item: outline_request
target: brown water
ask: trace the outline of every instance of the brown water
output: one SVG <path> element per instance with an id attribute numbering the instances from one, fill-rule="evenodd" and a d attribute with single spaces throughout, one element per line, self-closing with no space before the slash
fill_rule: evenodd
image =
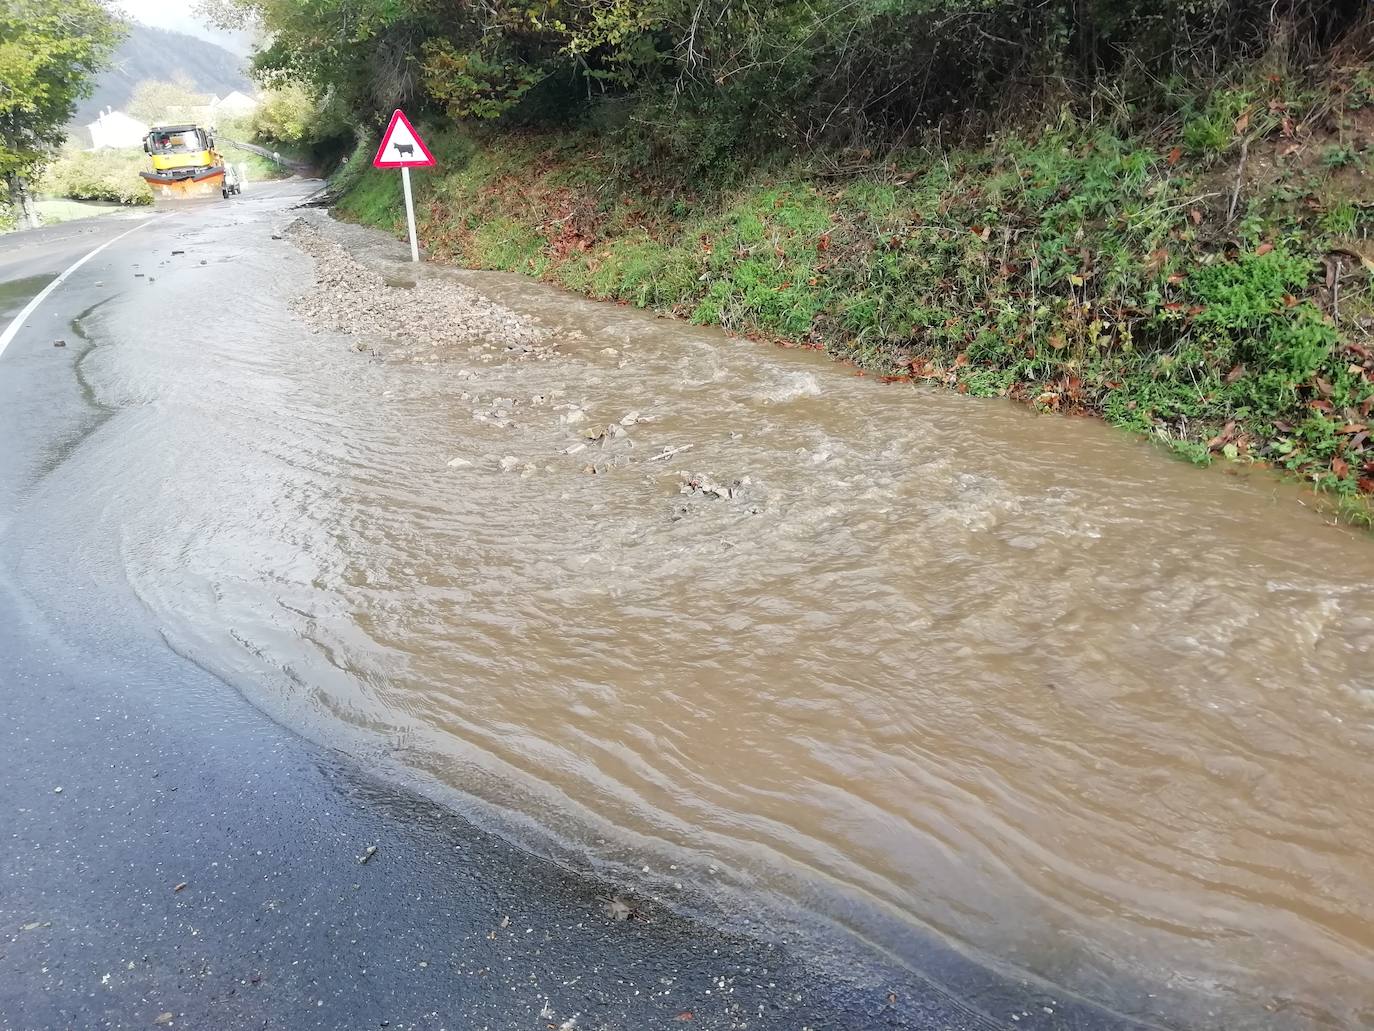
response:
<path id="1" fill-rule="evenodd" d="M 96 395 L 123 408 L 87 462 L 97 480 L 83 502 L 117 530 L 126 575 L 174 645 L 224 675 L 285 722 L 514 811 L 573 847 L 620 864 L 668 893 L 718 885 L 838 922 L 898 956 L 932 929 L 969 951 L 1170 1023 L 1210 1026 L 1374 1027 L 1374 542 L 1326 523 L 1272 479 L 1195 470 L 1095 422 L 1039 417 L 1006 403 L 876 384 L 814 355 L 777 351 L 497 276 L 466 277 L 560 335 L 564 358 L 534 363 L 460 352 L 436 363 L 375 360 L 294 324 L 282 297 L 308 287 L 308 267 L 288 270 L 284 250 L 243 250 L 221 297 L 170 274 L 159 286 L 279 332 L 233 331 L 211 344 L 140 340 L 136 299 L 114 302 L 87 320 L 102 346 L 83 364 Z M 645 420 L 575 455 L 561 451 L 636 410 Z M 742 482 L 732 498 L 680 492 L 684 475 L 708 485 Z"/>

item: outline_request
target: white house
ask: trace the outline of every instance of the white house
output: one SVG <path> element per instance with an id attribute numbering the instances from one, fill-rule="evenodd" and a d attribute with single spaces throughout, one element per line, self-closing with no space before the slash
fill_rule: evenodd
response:
<path id="1" fill-rule="evenodd" d="M 92 149 L 111 148 L 126 148 L 139 146 L 149 130 L 147 125 L 122 112 L 107 108 L 99 114 L 95 121 L 86 126 L 92 141 Z"/>
<path id="2" fill-rule="evenodd" d="M 252 113 L 259 105 L 259 101 L 239 91 L 235 90 L 225 96 L 214 101 L 212 107 L 215 115 L 223 118 L 241 117 Z"/>

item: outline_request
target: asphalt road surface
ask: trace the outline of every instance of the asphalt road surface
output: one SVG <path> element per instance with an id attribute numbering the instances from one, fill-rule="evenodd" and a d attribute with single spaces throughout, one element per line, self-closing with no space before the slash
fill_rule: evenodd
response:
<path id="1" fill-rule="evenodd" d="M 534 856 L 275 724 L 228 686 L 168 649 L 128 588 L 97 557 L 66 552 L 44 492 L 44 477 L 81 449 L 94 446 L 113 413 L 92 404 L 75 370 L 87 350 L 116 343 L 81 338 L 72 320 L 123 291 L 157 289 L 130 268 L 151 269 L 189 222 L 207 239 L 252 229 L 258 235 L 319 184 L 290 183 L 257 189 L 227 203 L 174 213 L 104 218 L 0 238 L 0 539 L 0 1028 L 722 1028 L 1048 1028 L 1128 1026 L 1124 1022 L 940 951 L 924 972 L 886 966 L 843 940 L 777 944 L 724 932 L 649 905 L 641 918 L 615 922 L 605 908 L 613 887 Z M 103 244 L 16 325 L 11 320 L 65 269 Z M 33 568 L 65 572 L 36 592 Z M 234 290 L 231 265 L 214 276 L 214 289 Z"/>

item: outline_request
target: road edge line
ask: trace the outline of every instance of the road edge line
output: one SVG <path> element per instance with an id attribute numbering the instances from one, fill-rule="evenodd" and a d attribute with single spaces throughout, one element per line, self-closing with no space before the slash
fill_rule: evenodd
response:
<path id="1" fill-rule="evenodd" d="M 169 216 L 164 214 L 148 218 L 131 228 L 98 246 L 79 259 L 62 272 L 30 301 L 13 319 L 0 336 L 0 357 L 14 340 L 25 321 L 34 313 L 44 300 L 74 273 L 93 258 L 108 247 L 134 232 Z"/>

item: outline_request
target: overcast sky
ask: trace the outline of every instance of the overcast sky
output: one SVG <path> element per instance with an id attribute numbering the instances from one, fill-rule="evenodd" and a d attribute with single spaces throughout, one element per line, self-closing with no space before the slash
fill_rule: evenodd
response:
<path id="1" fill-rule="evenodd" d="M 170 3 L 165 0 L 115 0 L 114 5 L 134 20 L 150 26 L 178 31 L 211 41 L 241 55 L 246 55 L 250 49 L 250 38 L 244 33 L 227 33 L 210 27 L 195 13 L 192 4 Z"/>

